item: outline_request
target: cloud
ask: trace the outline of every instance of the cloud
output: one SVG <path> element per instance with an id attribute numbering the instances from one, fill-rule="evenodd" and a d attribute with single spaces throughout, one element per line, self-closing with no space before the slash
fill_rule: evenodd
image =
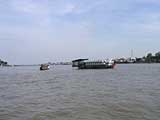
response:
<path id="1" fill-rule="evenodd" d="M 76 10 L 76 6 L 75 5 L 71 3 L 67 3 L 67 4 L 59 6 L 55 8 L 53 14 L 58 15 L 56 16 L 61 16 L 72 13 Z"/>
<path id="2" fill-rule="evenodd" d="M 10 4 L 12 9 L 18 11 L 16 12 L 21 12 L 35 15 L 36 14 L 40 14 L 38 15 L 43 14 L 49 13 L 48 12 L 48 11 L 46 2 L 41 2 L 43 1 L 39 2 L 38 2 L 31 0 L 23 1 L 25 0 L 12 0 Z"/>
<path id="3" fill-rule="evenodd" d="M 43 0 L 37 1 L 29 0 L 25 1 L 19 0 L 13 0 L 11 3 L 11 5 L 12 9 L 17 11 L 18 12 L 22 12 L 27 14 L 36 15 L 44 15 L 48 14 L 59 15 L 64 15 L 70 13 L 74 12 L 75 6 L 73 3 L 69 2 L 68 2 L 65 4 L 61 2 L 55 1 L 49 1 Z"/>

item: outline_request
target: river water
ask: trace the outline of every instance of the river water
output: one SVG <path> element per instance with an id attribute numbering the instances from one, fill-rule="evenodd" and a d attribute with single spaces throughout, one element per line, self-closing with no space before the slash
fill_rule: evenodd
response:
<path id="1" fill-rule="evenodd" d="M 0 67 L 0 120 L 160 120 L 160 64 L 129 64 L 127 65 L 117 65 L 115 69 L 87 70 L 80 70 L 74 69 L 70 66 L 57 66 L 51 67 L 50 71 L 39 71 L 39 67 Z"/>

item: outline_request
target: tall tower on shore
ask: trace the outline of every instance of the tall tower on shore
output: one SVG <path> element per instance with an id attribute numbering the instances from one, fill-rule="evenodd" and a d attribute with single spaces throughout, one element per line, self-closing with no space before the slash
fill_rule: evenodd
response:
<path id="1" fill-rule="evenodd" d="M 133 49 L 131 49 L 131 58 L 135 57 L 134 56 L 133 53 Z"/>

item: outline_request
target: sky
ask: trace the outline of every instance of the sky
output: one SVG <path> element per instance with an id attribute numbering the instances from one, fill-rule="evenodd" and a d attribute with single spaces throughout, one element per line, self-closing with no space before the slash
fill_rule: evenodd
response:
<path id="1" fill-rule="evenodd" d="M 160 51 L 160 0 L 0 0 L 0 59 L 6 60 L 11 64 L 32 64 L 63 61 L 70 61 L 74 59 L 80 58 L 101 59 L 123 57 L 130 57 L 132 49 L 135 57 L 141 57 L 150 52 L 154 53 Z"/>

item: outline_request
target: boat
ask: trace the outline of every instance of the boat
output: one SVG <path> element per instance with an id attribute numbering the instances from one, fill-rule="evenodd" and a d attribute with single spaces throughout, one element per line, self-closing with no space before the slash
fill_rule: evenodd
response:
<path id="1" fill-rule="evenodd" d="M 49 64 L 41 64 L 40 69 L 41 70 L 49 70 L 50 67 Z"/>
<path id="2" fill-rule="evenodd" d="M 94 61 L 90 61 L 87 59 L 79 59 L 72 61 L 72 67 L 78 67 L 78 69 L 113 69 L 115 66 L 116 65 L 114 61 L 112 60 L 102 60 Z"/>

